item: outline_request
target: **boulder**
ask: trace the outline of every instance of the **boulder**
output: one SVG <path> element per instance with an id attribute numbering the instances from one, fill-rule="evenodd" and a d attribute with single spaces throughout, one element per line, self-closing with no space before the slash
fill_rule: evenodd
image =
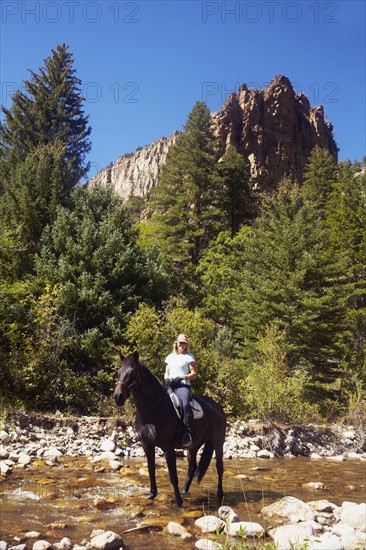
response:
<path id="1" fill-rule="evenodd" d="M 314 534 L 312 527 L 309 525 L 304 525 L 300 523 L 296 524 L 290 524 L 278 527 L 270 530 L 269 534 L 274 540 L 277 550 L 289 550 L 293 547 L 301 547 L 305 540 L 307 540 Z"/>
<path id="2" fill-rule="evenodd" d="M 299 499 L 291 496 L 287 496 L 261 509 L 261 513 L 269 517 L 276 516 L 287 519 L 292 522 L 316 520 L 316 513 L 310 506 Z"/>
<path id="3" fill-rule="evenodd" d="M 358 504 L 347 502 L 343 502 L 340 517 L 341 522 L 354 528 L 362 532 L 366 532 L 366 503 Z"/>
<path id="4" fill-rule="evenodd" d="M 94 537 L 90 540 L 90 544 L 92 548 L 99 550 L 118 550 L 125 547 L 122 538 L 117 534 L 112 531 L 106 531 Z"/>
<path id="5" fill-rule="evenodd" d="M 194 524 L 200 529 L 202 533 L 215 533 L 217 530 L 222 531 L 225 527 L 225 522 L 218 517 L 212 515 L 208 515 L 197 519 Z"/>
<path id="6" fill-rule="evenodd" d="M 253 522 L 240 521 L 238 522 L 234 522 L 229 524 L 226 528 L 227 531 L 230 536 L 237 536 L 243 533 L 247 537 L 256 537 L 260 536 L 264 533 L 264 529 L 259 523 Z"/>

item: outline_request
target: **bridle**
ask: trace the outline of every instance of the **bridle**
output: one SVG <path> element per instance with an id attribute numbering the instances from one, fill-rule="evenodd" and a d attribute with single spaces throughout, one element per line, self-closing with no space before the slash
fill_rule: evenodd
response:
<path id="1" fill-rule="evenodd" d="M 132 389 L 140 378 L 139 373 L 140 375 L 139 370 L 138 372 L 134 378 L 134 380 L 129 384 L 127 384 L 121 381 L 118 381 L 116 384 L 116 388 L 119 386 L 121 386 L 123 392 L 123 388 L 126 388 L 128 392 L 131 392 Z"/>

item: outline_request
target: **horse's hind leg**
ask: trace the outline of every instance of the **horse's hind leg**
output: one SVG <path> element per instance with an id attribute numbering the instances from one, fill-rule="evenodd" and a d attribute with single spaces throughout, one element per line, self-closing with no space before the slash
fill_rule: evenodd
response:
<path id="1" fill-rule="evenodd" d="M 197 469 L 197 463 L 196 459 L 198 448 L 187 449 L 188 471 L 188 473 L 182 493 L 184 494 L 188 494 L 189 489 L 195 473 Z"/>
<path id="2" fill-rule="evenodd" d="M 218 483 L 217 496 L 219 501 L 222 501 L 224 496 L 223 485 L 223 474 L 224 470 L 223 461 L 223 445 L 220 445 L 219 448 L 215 447 L 216 463 L 216 467 L 218 478 Z"/>

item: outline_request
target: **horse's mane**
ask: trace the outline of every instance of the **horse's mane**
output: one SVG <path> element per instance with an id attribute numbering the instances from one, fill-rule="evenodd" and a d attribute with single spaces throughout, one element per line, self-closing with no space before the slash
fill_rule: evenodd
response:
<path id="1" fill-rule="evenodd" d="M 162 387 L 162 385 L 157 376 L 152 373 L 149 369 L 143 362 L 139 361 L 139 365 L 142 370 L 150 382 L 157 384 Z"/>

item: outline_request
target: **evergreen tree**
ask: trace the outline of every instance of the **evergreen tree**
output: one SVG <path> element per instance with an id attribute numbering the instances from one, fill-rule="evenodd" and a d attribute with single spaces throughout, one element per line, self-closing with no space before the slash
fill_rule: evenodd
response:
<path id="1" fill-rule="evenodd" d="M 174 259 L 186 265 L 190 263 L 196 266 L 200 259 L 203 251 L 217 231 L 220 221 L 219 196 L 218 190 L 214 183 L 213 173 L 217 157 L 214 137 L 212 131 L 209 110 L 203 101 L 198 101 L 189 115 L 183 132 L 178 138 L 160 174 L 158 185 L 154 190 L 151 203 L 160 218 L 159 223 L 162 238 L 165 242 L 167 248 Z"/>
<path id="2" fill-rule="evenodd" d="M 41 286 L 59 284 L 60 288 L 56 303 L 64 317 L 72 323 L 75 332 L 72 345 L 68 350 L 68 364 L 79 370 L 95 374 L 107 358 L 114 354 L 114 346 L 121 343 L 129 315 L 135 310 L 140 302 L 159 304 L 168 294 L 168 277 L 161 265 L 158 257 L 141 250 L 137 244 L 137 233 L 127 218 L 125 209 L 121 201 L 109 189 L 97 188 L 92 190 L 76 188 L 72 195 L 72 209 L 59 208 L 54 224 L 46 228 L 43 235 L 41 252 L 36 262 L 37 280 Z"/>
<path id="3" fill-rule="evenodd" d="M 337 355 L 337 341 L 340 319 L 340 310 L 337 297 L 331 284 L 333 268 L 328 262 L 325 250 L 324 231 L 316 217 L 304 203 L 298 186 L 286 181 L 280 185 L 278 192 L 265 200 L 263 212 L 257 223 L 255 230 L 250 233 L 242 258 L 243 263 L 242 278 L 238 300 L 237 336 L 241 339 L 245 353 L 250 355 L 255 352 L 258 339 L 271 322 L 276 322 L 279 330 L 286 332 L 290 348 L 288 357 L 290 368 L 294 369 L 300 365 L 305 366 L 314 379 L 320 379 L 327 382 L 332 380 L 336 373 L 334 359 Z"/>
<path id="4" fill-rule="evenodd" d="M 329 201 L 327 213 L 327 220 L 329 228 L 330 254 L 337 259 L 338 276 L 337 280 L 339 300 L 346 306 L 347 312 L 344 325 L 343 346 L 343 362 L 346 373 L 344 379 L 343 386 L 346 392 L 353 392 L 361 397 L 363 393 L 358 390 L 359 385 L 366 391 L 366 243 L 366 175 L 358 172 L 358 166 L 345 163 L 341 166 L 339 178 Z"/>
<path id="5" fill-rule="evenodd" d="M 312 151 L 309 157 L 308 162 L 305 168 L 302 187 L 302 193 L 305 198 L 317 212 L 318 216 L 323 220 L 326 215 L 326 207 L 331 194 L 337 179 L 337 167 L 334 159 L 327 150 L 321 148 L 317 145 Z"/>
<path id="6" fill-rule="evenodd" d="M 65 44 L 60 44 L 44 62 L 44 67 L 39 68 L 39 73 L 31 71 L 31 79 L 23 81 L 26 92 L 18 91 L 12 96 L 12 105 L 10 109 L 2 107 L 4 115 L 4 122 L 0 124 L 0 154 L 1 158 L 14 163 L 22 161 L 39 146 L 57 143 L 64 147 L 63 157 L 68 169 L 69 176 L 67 183 L 69 187 L 74 186 L 87 172 L 89 167 L 85 162 L 85 158 L 91 147 L 89 139 L 91 129 L 88 125 L 88 118 L 84 113 L 82 107 L 83 99 L 80 93 L 80 87 L 81 81 L 75 76 L 74 63 L 72 55 Z"/>
<path id="7" fill-rule="evenodd" d="M 65 185 L 68 178 L 67 168 L 63 161 L 64 149 L 62 145 L 54 143 L 41 146 L 33 150 L 25 159 L 9 169 L 4 163 L 0 165 L 0 173 L 8 173 L 3 179 L 4 190 L 0 200 L 0 212 L 1 216 L 0 229 L 0 276 L 9 280 L 19 278 L 33 271 L 33 256 L 39 249 L 40 238 L 45 226 L 55 220 L 58 204 L 68 205 L 69 191 Z"/>
<path id="8" fill-rule="evenodd" d="M 230 230 L 232 238 L 240 227 L 252 217 L 253 203 L 253 197 L 250 189 L 248 172 L 242 155 L 232 146 L 231 145 L 220 160 L 217 170 L 218 180 L 217 184 L 221 190 L 221 195 L 220 208 L 223 213 L 223 230 Z"/>

